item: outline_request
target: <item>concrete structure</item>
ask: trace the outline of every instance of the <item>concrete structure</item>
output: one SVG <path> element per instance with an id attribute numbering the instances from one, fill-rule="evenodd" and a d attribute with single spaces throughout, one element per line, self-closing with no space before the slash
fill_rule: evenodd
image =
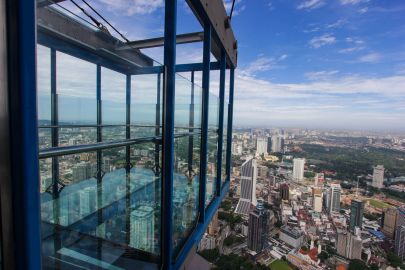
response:
<path id="1" fill-rule="evenodd" d="M 289 185 L 286 183 L 284 183 L 280 185 L 280 196 L 282 200 L 289 200 Z"/>
<path id="2" fill-rule="evenodd" d="M 350 223 L 350 225 L 349 227 L 351 232 L 355 232 L 354 231 L 356 227 L 362 228 L 363 215 L 364 209 L 364 202 L 360 200 L 354 199 L 351 203 Z"/>
<path id="3" fill-rule="evenodd" d="M 385 236 L 389 238 L 394 239 L 395 231 L 396 230 L 397 214 L 398 210 L 394 208 L 389 208 L 384 211 L 382 220 L 381 229 Z"/>
<path id="4" fill-rule="evenodd" d="M 405 258 L 405 226 L 399 226 L 396 228 L 395 239 L 395 251 L 396 255 L 400 257 L 403 261 Z"/>
<path id="5" fill-rule="evenodd" d="M 351 233 L 347 232 L 341 232 L 343 231 L 339 232 L 338 231 L 338 236 L 336 248 L 337 248 L 337 253 L 340 255 L 345 257 L 349 259 L 361 259 L 362 247 L 362 242 L 361 238 L 358 237 Z"/>
<path id="6" fill-rule="evenodd" d="M 256 155 L 268 154 L 267 153 L 267 138 L 263 137 L 258 137 L 256 140 Z"/>
<path id="7" fill-rule="evenodd" d="M 340 210 L 340 200 L 341 188 L 340 184 L 331 184 L 329 189 L 328 190 L 327 204 L 327 210 L 330 215 L 333 212 L 339 212 Z"/>
<path id="8" fill-rule="evenodd" d="M 257 170 L 257 166 L 256 159 L 252 158 L 242 164 L 241 169 L 241 177 L 240 175 L 241 181 L 241 198 L 249 200 L 253 205 L 256 205 L 256 188 Z"/>
<path id="9" fill-rule="evenodd" d="M 313 197 L 312 206 L 313 204 L 313 210 L 316 212 L 321 213 L 323 209 L 322 204 L 322 193 L 320 194 L 314 194 Z"/>
<path id="10" fill-rule="evenodd" d="M 256 252 L 261 252 L 264 247 L 264 245 L 267 239 L 268 227 L 268 214 L 265 208 L 263 207 L 262 202 L 259 201 L 256 207 L 249 215 L 248 236 L 247 245 L 249 249 Z"/>
<path id="11" fill-rule="evenodd" d="M 284 138 L 280 135 L 276 134 L 278 135 L 273 135 L 271 138 L 271 152 L 279 153 L 283 153 L 284 151 Z"/>
<path id="12" fill-rule="evenodd" d="M 140 206 L 131 212 L 130 237 L 130 246 L 139 249 L 146 251 L 153 252 L 154 250 L 154 242 L 153 240 L 155 236 L 154 215 L 154 211 L 152 207 L 148 206 Z"/>
<path id="13" fill-rule="evenodd" d="M 372 186 L 379 189 L 383 187 L 384 173 L 384 166 L 382 165 L 377 165 L 377 166 L 373 168 L 373 173 Z"/>
<path id="14" fill-rule="evenodd" d="M 290 226 L 285 225 L 280 228 L 280 240 L 284 242 L 290 246 L 297 248 L 301 247 L 305 242 L 305 237 L 302 231 L 297 228 L 290 227 Z"/>
<path id="15" fill-rule="evenodd" d="M 304 173 L 305 159 L 301 158 L 294 158 L 293 161 L 293 180 L 298 182 L 303 180 L 304 178 Z"/>

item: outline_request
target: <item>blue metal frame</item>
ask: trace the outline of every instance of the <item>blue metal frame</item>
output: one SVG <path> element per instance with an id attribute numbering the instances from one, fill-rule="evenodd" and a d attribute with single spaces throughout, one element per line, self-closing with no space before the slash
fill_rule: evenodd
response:
<path id="1" fill-rule="evenodd" d="M 228 127 L 227 136 L 227 143 L 226 164 L 226 173 L 227 177 L 226 181 L 229 182 L 230 180 L 231 167 L 232 151 L 231 152 L 232 146 L 232 136 L 233 116 L 233 112 L 234 90 L 234 68 L 231 68 L 230 71 L 229 99 L 228 114 L 228 122 L 227 129 Z"/>
<path id="2" fill-rule="evenodd" d="M 224 51 L 221 52 L 220 69 L 219 102 L 219 116 L 218 141 L 217 167 L 216 190 L 216 195 L 220 197 L 221 191 L 222 166 L 223 137 L 224 113 L 225 86 L 226 60 L 226 55 Z"/>
<path id="3" fill-rule="evenodd" d="M 7 2 L 7 36 L 8 58 L 8 69 L 10 124 L 11 151 L 11 159 L 13 190 L 12 194 L 13 200 L 13 222 L 15 245 L 15 265 L 16 269 L 36 270 L 41 268 L 40 227 L 39 169 L 37 160 L 38 152 L 37 118 L 36 95 L 36 74 L 35 70 L 36 62 L 36 19 L 35 15 L 36 1 L 16 0 Z"/>
<path id="4" fill-rule="evenodd" d="M 207 169 L 208 135 L 209 92 L 210 68 L 211 39 L 211 35 L 212 29 L 211 25 L 208 24 L 204 26 L 203 56 L 202 91 L 202 115 L 201 126 L 202 132 L 201 136 L 200 165 L 200 171 L 199 194 L 199 222 L 204 224 L 205 220 L 205 204 Z"/>
<path id="5" fill-rule="evenodd" d="M 162 264 L 160 268 L 170 270 L 172 263 L 172 218 L 173 182 L 174 158 L 173 154 L 174 150 L 174 118 L 175 100 L 176 46 L 177 4 L 177 0 L 165 0 L 165 20 L 164 43 L 164 60 L 165 72 L 163 94 L 163 110 L 162 159 L 162 185 L 161 196 L 162 200 L 161 205 L 161 258 Z"/>

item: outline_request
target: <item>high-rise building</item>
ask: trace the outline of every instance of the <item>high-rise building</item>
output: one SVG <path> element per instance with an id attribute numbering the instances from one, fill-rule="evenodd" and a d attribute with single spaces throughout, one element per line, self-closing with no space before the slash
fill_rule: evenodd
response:
<path id="1" fill-rule="evenodd" d="M 289 185 L 286 183 L 284 183 L 280 185 L 280 196 L 282 200 L 289 200 Z"/>
<path id="2" fill-rule="evenodd" d="M 324 173 L 316 173 L 314 177 L 314 185 L 317 186 L 323 185 L 324 181 Z"/>
<path id="3" fill-rule="evenodd" d="M 293 247 L 294 248 L 298 248 L 302 246 L 305 242 L 305 236 L 303 232 L 299 229 L 295 227 L 291 227 L 287 225 L 285 225 L 280 228 L 280 240 Z"/>
<path id="4" fill-rule="evenodd" d="M 267 153 L 267 138 L 263 137 L 258 137 L 256 140 L 256 155 L 268 154 Z"/>
<path id="5" fill-rule="evenodd" d="M 381 230 L 387 238 L 394 239 L 395 232 L 397 220 L 397 216 L 398 210 L 394 208 L 388 208 L 384 211 L 383 215 L 381 227 L 382 227 Z"/>
<path id="6" fill-rule="evenodd" d="M 322 206 L 322 190 L 319 188 L 313 188 L 313 195 L 312 199 L 313 209 L 315 212 L 322 212 L 323 207 Z"/>
<path id="7" fill-rule="evenodd" d="M 241 198 L 250 200 L 252 204 L 256 205 L 256 188 L 257 170 L 257 166 L 256 159 L 252 158 L 244 162 L 241 167 L 241 177 L 240 175 L 241 181 Z"/>
<path id="8" fill-rule="evenodd" d="M 403 261 L 405 258 L 405 226 L 399 226 L 396 228 L 395 239 L 395 251 L 396 255 L 400 257 Z"/>
<path id="9" fill-rule="evenodd" d="M 340 210 L 340 200 L 341 188 L 340 184 L 331 184 L 330 186 L 328 199 L 327 204 L 327 209 L 329 214 L 331 214 L 333 212 L 339 212 Z"/>
<path id="10" fill-rule="evenodd" d="M 272 137 L 268 137 L 267 140 L 267 152 L 269 153 L 273 152 L 272 149 Z"/>
<path id="11" fill-rule="evenodd" d="M 373 168 L 373 173 L 372 186 L 379 189 L 383 187 L 384 173 L 384 166 L 382 165 L 377 165 L 377 166 Z"/>
<path id="12" fill-rule="evenodd" d="M 249 249 L 256 252 L 260 252 L 264 248 L 264 244 L 265 244 L 267 240 L 268 222 L 268 216 L 267 212 L 263 206 L 261 201 L 259 201 L 255 209 L 249 213 L 249 217 L 248 234 L 248 238 L 247 245 Z"/>
<path id="13" fill-rule="evenodd" d="M 341 231 L 342 232 L 338 232 L 338 236 L 336 248 L 338 254 L 345 257 L 349 259 L 361 259 L 362 247 L 362 239 L 357 236 L 349 232 L 345 232 Z"/>
<path id="14" fill-rule="evenodd" d="M 154 250 L 154 211 L 152 207 L 148 206 L 140 206 L 131 212 L 130 237 L 130 246 L 139 249 L 146 251 L 153 252 Z"/>
<path id="15" fill-rule="evenodd" d="M 356 226 L 357 227 L 362 228 L 363 215 L 364 209 L 364 202 L 360 200 L 354 199 L 351 203 L 350 223 L 350 225 L 349 227 L 351 232 L 354 232 Z"/>
<path id="16" fill-rule="evenodd" d="M 283 153 L 284 151 L 284 139 L 281 135 L 277 134 L 278 135 L 273 135 L 271 138 L 271 152 L 279 153 Z"/>
<path id="17" fill-rule="evenodd" d="M 305 159 L 303 158 L 294 158 L 293 161 L 293 180 L 298 182 L 303 180 L 304 178 L 304 173 Z"/>

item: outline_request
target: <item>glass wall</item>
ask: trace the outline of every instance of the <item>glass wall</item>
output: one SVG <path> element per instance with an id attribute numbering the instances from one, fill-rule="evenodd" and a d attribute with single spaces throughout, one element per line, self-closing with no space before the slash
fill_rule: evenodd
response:
<path id="1" fill-rule="evenodd" d="M 57 31 L 64 28 L 55 28 L 50 35 L 51 23 L 44 32 L 39 23 L 37 52 L 38 86 L 38 118 L 41 218 L 42 263 L 44 269 L 68 269 L 72 268 L 89 269 L 158 269 L 161 261 L 162 221 L 162 195 L 162 140 L 164 68 L 138 50 L 114 50 L 120 45 L 126 45 L 107 33 L 86 29 L 92 36 L 90 42 L 106 43 L 98 48 L 72 40 Z M 175 259 L 198 225 L 200 206 L 208 206 L 216 196 L 218 157 L 223 156 L 221 181 L 225 181 L 226 122 L 224 126 L 224 150 L 218 154 L 219 104 L 219 83 L 210 85 L 207 139 L 207 156 L 201 156 L 202 134 L 202 117 L 203 89 L 194 82 L 194 73 L 190 72 L 175 75 L 175 107 L 167 109 L 174 110 L 174 151 L 169 153 L 173 156 L 173 191 L 171 219 L 172 223 L 172 254 Z M 45 19 L 60 16 L 69 21 L 69 27 L 76 27 L 72 19 L 47 7 L 47 17 L 38 12 L 39 22 L 43 24 Z M 200 179 L 206 175 L 206 194 L 200 198 Z M 201 171 L 202 160 L 207 161 L 206 170 Z M 213 77 L 217 82 L 220 74 L 215 70 Z M 225 120 L 227 117 L 227 102 L 225 102 Z M 77 24 L 80 29 L 86 26 Z M 141 65 L 136 61 L 145 61 Z M 106 48 L 113 43 L 113 48 Z"/>

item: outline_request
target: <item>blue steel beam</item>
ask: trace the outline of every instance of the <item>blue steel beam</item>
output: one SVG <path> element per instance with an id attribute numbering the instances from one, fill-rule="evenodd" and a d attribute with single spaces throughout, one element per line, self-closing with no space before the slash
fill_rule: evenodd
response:
<path id="1" fill-rule="evenodd" d="M 22 270 L 41 270 L 40 226 L 39 165 L 37 161 L 38 153 L 37 113 L 36 68 L 36 19 L 35 15 L 36 1 L 26 0 L 15 0 L 13 1 L 6 1 L 7 23 L 1 27 L 7 27 L 7 38 L 8 61 L 7 65 L 9 98 L 10 131 L 11 165 L 12 178 L 13 220 L 8 221 L 13 224 L 14 237 L 15 269 Z"/>
<path id="2" fill-rule="evenodd" d="M 233 116 L 233 111 L 234 91 L 234 70 L 232 67 L 230 71 L 229 92 L 229 96 L 228 117 L 228 124 L 227 139 L 227 143 L 226 164 L 226 169 L 227 181 L 230 181 L 231 165 L 232 151 L 231 153 L 232 145 L 232 136 Z"/>
<path id="3" fill-rule="evenodd" d="M 205 198 L 206 188 L 207 168 L 208 128 L 209 94 L 210 68 L 211 37 L 211 25 L 208 24 L 204 26 L 203 60 L 202 83 L 203 92 L 202 95 L 202 115 L 201 126 L 202 130 L 201 139 L 200 164 L 199 203 L 199 222 L 204 224 L 205 220 Z"/>
<path id="4" fill-rule="evenodd" d="M 131 97 L 131 75 L 127 75 L 126 78 L 126 138 L 127 140 L 130 139 L 130 121 Z M 131 170 L 130 150 L 130 146 L 126 146 L 126 169 L 129 174 L 130 168 Z"/>
<path id="5" fill-rule="evenodd" d="M 223 50 L 221 53 L 220 65 L 220 69 L 219 102 L 219 117 L 218 140 L 218 144 L 217 151 L 218 149 L 217 160 L 217 164 L 216 187 L 216 193 L 218 197 L 221 192 L 222 169 L 222 160 L 223 142 L 223 138 L 224 110 L 225 88 L 225 82 L 226 60 L 226 54 Z"/>
<path id="6" fill-rule="evenodd" d="M 172 265 L 172 215 L 173 207 L 172 203 L 173 197 L 173 180 L 174 158 L 174 122 L 175 100 L 175 87 L 176 43 L 177 7 L 177 0 L 165 0 L 165 20 L 164 43 L 164 59 L 165 73 L 163 95 L 163 108 L 162 161 L 162 170 L 161 211 L 161 258 L 162 262 L 161 269 L 170 270 Z"/>

